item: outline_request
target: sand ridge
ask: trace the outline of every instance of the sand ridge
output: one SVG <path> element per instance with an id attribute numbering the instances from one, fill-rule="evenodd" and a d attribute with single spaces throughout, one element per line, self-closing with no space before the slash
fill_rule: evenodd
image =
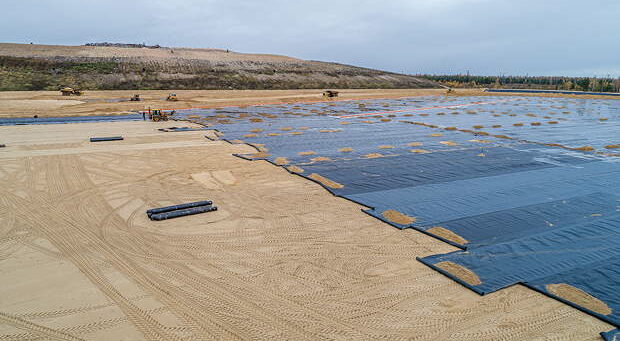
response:
<path id="1" fill-rule="evenodd" d="M 445 239 L 461 245 L 468 243 L 468 241 L 454 232 L 450 230 L 440 226 L 436 226 L 426 230 L 426 231 L 432 234 L 436 235 Z"/>
<path id="2" fill-rule="evenodd" d="M 473 286 L 478 285 L 483 283 L 478 276 L 471 270 L 461 265 L 448 261 L 444 261 L 433 264 L 435 267 L 439 268 L 468 284 Z"/>
<path id="3" fill-rule="evenodd" d="M 394 223 L 402 225 L 409 225 L 415 222 L 416 221 L 416 217 L 411 217 L 404 214 L 395 210 L 385 210 L 387 211 L 382 212 L 382 216 L 387 220 Z"/>
<path id="4" fill-rule="evenodd" d="M 593 296 L 580 289 L 564 283 L 557 284 L 547 284 L 545 289 L 552 294 L 575 304 L 603 315 L 608 315 L 612 313 L 612 309 L 607 306 L 607 304 Z"/>

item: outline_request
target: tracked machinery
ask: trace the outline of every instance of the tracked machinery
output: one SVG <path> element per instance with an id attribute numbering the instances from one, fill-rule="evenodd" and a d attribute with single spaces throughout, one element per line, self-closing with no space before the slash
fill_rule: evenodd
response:
<path id="1" fill-rule="evenodd" d="M 155 122 L 164 121 L 168 121 L 172 115 L 173 116 L 175 114 L 175 110 L 170 111 L 166 112 L 160 109 L 149 109 L 148 116 L 151 121 Z"/>
<path id="2" fill-rule="evenodd" d="M 338 91 L 330 90 L 325 90 L 323 93 L 323 97 L 330 98 L 338 97 L 339 93 Z"/>
<path id="3" fill-rule="evenodd" d="M 60 89 L 60 91 L 63 96 L 69 96 L 73 95 L 77 96 L 81 96 L 84 92 L 81 90 L 69 87 L 67 87 Z"/>

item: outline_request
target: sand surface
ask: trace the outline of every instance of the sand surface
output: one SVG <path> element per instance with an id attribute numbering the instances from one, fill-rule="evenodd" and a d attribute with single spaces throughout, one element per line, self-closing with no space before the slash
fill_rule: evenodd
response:
<path id="1" fill-rule="evenodd" d="M 599 340 L 598 332 L 610 330 L 611 326 L 564 304 L 518 285 L 482 297 L 416 261 L 415 257 L 452 251 L 453 247 L 414 230 L 397 230 L 360 211 L 360 205 L 332 196 L 321 186 L 263 161 L 245 161 L 230 154 L 256 152 L 252 147 L 204 139 L 205 132 L 166 133 L 155 130 L 180 123 L 119 122 L 34 126 L 0 127 L 0 135 L 8 147 L 0 149 L 0 340 L 344 340 Z M 206 199 L 214 200 L 218 211 L 156 223 L 147 219 L 146 208 Z M 124 135 L 126 140 L 95 144 L 86 141 L 89 136 Z"/>

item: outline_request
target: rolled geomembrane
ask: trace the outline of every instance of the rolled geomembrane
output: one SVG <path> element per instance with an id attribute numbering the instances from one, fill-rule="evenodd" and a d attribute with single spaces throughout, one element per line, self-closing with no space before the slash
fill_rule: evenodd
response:
<path id="1" fill-rule="evenodd" d="M 111 141 L 121 140 L 125 139 L 121 136 L 114 136 L 112 137 L 92 137 L 90 138 L 90 142 L 94 142 Z"/>
<path id="2" fill-rule="evenodd" d="M 167 212 L 155 214 L 152 214 L 149 216 L 151 220 L 155 220 L 159 221 L 173 218 L 202 213 L 218 210 L 216 206 L 206 205 L 205 206 L 201 206 L 183 209 Z"/>
<path id="3" fill-rule="evenodd" d="M 146 212 L 149 217 L 154 214 L 169 212 L 177 210 L 191 208 L 195 207 L 211 205 L 213 201 L 196 201 L 198 202 L 193 202 L 176 205 L 169 206 L 158 208 L 150 209 L 146 211 Z"/>

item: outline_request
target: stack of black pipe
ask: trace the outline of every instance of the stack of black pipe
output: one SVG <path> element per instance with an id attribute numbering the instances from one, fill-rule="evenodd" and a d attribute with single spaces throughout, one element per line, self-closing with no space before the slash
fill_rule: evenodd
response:
<path id="1" fill-rule="evenodd" d="M 197 201 L 199 202 L 194 202 L 158 208 L 150 209 L 146 212 L 148 216 L 151 220 L 164 220 L 184 216 L 208 212 L 217 210 L 217 206 L 212 206 L 212 201 Z"/>
<path id="2" fill-rule="evenodd" d="M 111 141 L 116 141 L 125 139 L 121 136 L 114 136 L 110 137 L 92 137 L 90 138 L 90 142 L 98 142 Z"/>

